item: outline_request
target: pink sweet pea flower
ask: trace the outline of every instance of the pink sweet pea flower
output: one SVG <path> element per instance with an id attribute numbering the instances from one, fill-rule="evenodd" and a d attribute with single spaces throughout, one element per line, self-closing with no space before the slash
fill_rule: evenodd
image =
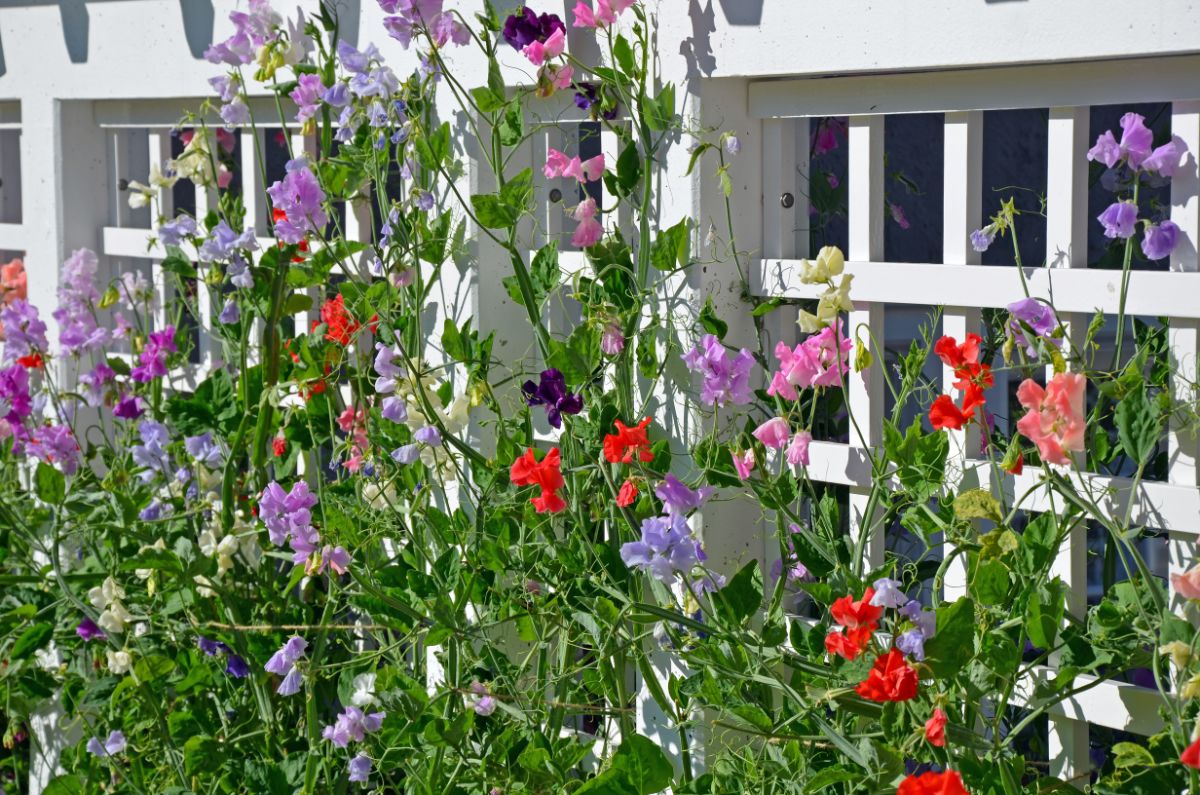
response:
<path id="1" fill-rule="evenodd" d="M 765 422 L 753 431 L 753 436 L 768 448 L 781 449 L 789 442 L 790 430 L 786 421 L 778 416 Z"/>
<path id="2" fill-rule="evenodd" d="M 756 463 L 755 452 L 751 449 L 743 452 L 743 453 L 731 452 L 732 459 L 734 467 L 740 480 L 747 480 Z"/>
<path id="3" fill-rule="evenodd" d="M 1018 431 L 1035 443 L 1043 460 L 1047 462 L 1064 466 L 1071 464 L 1068 453 L 1083 451 L 1086 427 L 1084 413 L 1085 377 L 1076 373 L 1060 373 L 1052 378 L 1044 389 L 1030 378 L 1020 384 L 1017 395 L 1018 401 L 1029 411 L 1017 423 Z"/>
<path id="4" fill-rule="evenodd" d="M 584 182 L 584 177 L 582 169 L 582 163 L 579 157 L 577 156 L 570 159 L 562 170 L 562 176 L 575 179 L 580 182 Z"/>
<path id="5" fill-rule="evenodd" d="M 810 464 L 809 446 L 812 441 L 812 433 L 806 430 L 803 430 L 796 433 L 792 438 L 786 450 L 786 459 L 789 465 L 794 466 L 800 465 L 807 466 Z"/>
<path id="6" fill-rule="evenodd" d="M 530 62 L 540 67 L 547 59 L 561 56 L 565 49 L 566 40 L 563 29 L 557 29 L 544 42 L 534 41 L 525 46 L 523 52 Z"/>
<path id="7" fill-rule="evenodd" d="M 1200 600 L 1200 565 L 1181 575 L 1175 574 L 1171 576 L 1172 585 L 1176 593 L 1186 599 Z"/>
<path id="8" fill-rule="evenodd" d="M 543 173 L 547 178 L 551 179 L 559 177 L 563 175 L 565 169 L 569 166 L 571 161 L 566 154 L 556 149 L 549 148 L 546 163 L 543 169 Z"/>
<path id="9" fill-rule="evenodd" d="M 580 222 L 572 237 L 572 244 L 581 249 L 590 247 L 598 243 L 603 235 L 603 227 L 595 218 L 597 207 L 594 199 L 589 198 L 578 205 L 574 213 L 574 219 Z"/>
<path id="10" fill-rule="evenodd" d="M 581 181 L 592 182 L 600 179 L 605 171 L 605 158 L 603 154 L 599 154 L 581 164 L 582 177 Z"/>

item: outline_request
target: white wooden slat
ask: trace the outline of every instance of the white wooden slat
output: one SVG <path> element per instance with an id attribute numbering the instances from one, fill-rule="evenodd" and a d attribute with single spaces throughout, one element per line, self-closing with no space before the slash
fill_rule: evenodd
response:
<path id="1" fill-rule="evenodd" d="M 258 154 L 263 148 L 263 132 L 250 128 L 244 128 L 240 133 L 240 170 L 243 205 L 245 209 L 245 217 L 244 224 L 248 227 L 254 227 L 258 233 L 267 229 L 263 203 L 265 186 L 263 184 L 262 173 L 258 166 Z"/>
<path id="2" fill-rule="evenodd" d="M 849 257 L 853 259 L 881 260 L 883 256 L 884 158 L 884 119 L 879 116 L 856 116 L 850 118 L 848 132 L 849 162 L 849 197 L 848 201 Z M 852 420 L 849 436 L 867 448 L 882 444 L 882 419 L 884 411 L 884 391 L 883 352 L 875 350 L 875 361 L 871 369 L 848 375 L 847 401 Z M 864 546 L 867 567 L 872 568 L 883 564 L 884 540 L 881 529 L 871 530 L 877 516 L 868 515 L 869 487 L 851 487 L 849 496 L 850 532 L 856 537 L 865 531 L 872 534 Z M 853 311 L 849 312 L 847 335 L 870 349 L 884 343 L 884 306 L 861 299 L 852 286 Z"/>
<path id="3" fill-rule="evenodd" d="M 9 223 L 0 223 L 0 250 L 11 251 L 22 251 L 26 249 L 27 232 L 26 228 L 23 224 Z"/>
<path id="4" fill-rule="evenodd" d="M 130 209 L 128 203 L 128 192 L 121 190 L 119 186 L 122 179 L 129 180 L 135 179 L 130 170 L 128 151 L 125 146 L 125 135 L 121 130 L 111 129 L 104 132 L 109 153 L 111 179 L 109 183 L 110 203 L 116 225 L 124 227 L 130 225 Z"/>
<path id="5" fill-rule="evenodd" d="M 1049 268 L 1087 268 L 1088 172 L 1087 152 L 1090 114 L 1087 106 L 1051 107 L 1049 113 L 1047 147 L 1047 242 L 1046 263 Z M 1085 773 L 1090 769 L 1088 724 L 1067 715 L 1053 715 L 1049 723 L 1049 752 L 1050 772 L 1082 789 L 1086 781 Z M 1087 535 L 1085 523 L 1077 523 L 1070 529 L 1050 570 L 1067 585 L 1067 611 L 1081 619 L 1087 610 Z M 1085 314 L 1067 313 L 1059 316 L 1066 325 L 1066 348 L 1079 349 L 1089 320 Z M 1054 376 L 1053 367 L 1047 367 L 1046 378 Z M 1050 657 L 1051 664 L 1058 664 L 1059 654 Z"/>
<path id="6" fill-rule="evenodd" d="M 1025 296 L 1019 277 L 1012 268 L 998 267 L 977 268 L 967 265 L 865 261 L 854 258 L 846 263 L 846 272 L 855 275 L 853 295 L 861 301 L 929 306 L 931 302 L 951 306 L 983 308 L 1003 307 Z M 1112 270 L 1027 268 L 1026 278 L 1031 295 L 1050 300 L 1060 311 L 1090 313 L 1098 309 L 1112 315 L 1118 311 L 1121 272 Z M 1132 271 L 1126 309 L 1128 315 L 1151 315 L 1194 319 L 1200 317 L 1200 303 L 1194 299 L 1200 287 L 1200 275 L 1191 273 Z M 757 283 L 763 297 L 814 298 L 821 289 L 799 283 L 799 260 L 761 260 L 755 265 L 763 271 Z"/>
<path id="7" fill-rule="evenodd" d="M 749 92 L 750 115 L 761 118 L 773 117 L 944 112 L 1144 102 L 1163 102 L 1200 98 L 1200 55 L 1175 56 L 970 69 L 790 79 L 771 79 L 751 82 Z"/>
<path id="8" fill-rule="evenodd" d="M 946 114 L 944 121 L 944 140 L 943 193 L 944 197 L 943 260 L 947 263 L 978 266 L 980 258 L 969 242 L 969 234 L 982 225 L 982 155 L 983 113 L 978 111 Z M 979 429 L 973 426 L 959 431 L 948 431 L 950 447 L 946 470 L 950 478 L 957 478 L 960 490 L 978 485 L 968 480 L 967 460 L 980 457 Z M 942 333 L 962 342 L 968 333 L 979 333 L 981 318 L 977 308 L 946 306 L 942 321 Z M 967 574 L 965 558 L 959 556 L 947 569 L 943 583 L 943 598 L 949 602 L 967 593 Z M 952 368 L 942 366 L 942 392 L 960 399 L 951 386 L 957 379 Z M 952 543 L 944 543 L 943 554 L 946 558 L 955 551 Z"/>
<path id="9" fill-rule="evenodd" d="M 165 274 L 162 270 L 160 261 L 156 260 L 151 265 L 151 280 L 158 297 L 155 307 L 153 322 L 156 329 L 163 329 L 167 324 L 167 311 L 168 285 Z M 151 164 L 157 163 L 162 170 L 166 170 L 168 161 L 171 160 L 171 140 L 169 131 L 162 129 L 151 129 L 148 134 L 148 157 Z M 170 189 L 163 188 L 157 191 L 157 212 L 165 219 L 174 218 L 174 206 L 173 195 Z M 105 229 L 104 234 L 104 242 L 106 254 L 114 255 L 115 247 L 110 247 L 109 230 Z M 140 243 L 142 251 L 146 250 L 145 236 Z M 152 226 L 157 226 L 157 219 L 152 219 Z"/>

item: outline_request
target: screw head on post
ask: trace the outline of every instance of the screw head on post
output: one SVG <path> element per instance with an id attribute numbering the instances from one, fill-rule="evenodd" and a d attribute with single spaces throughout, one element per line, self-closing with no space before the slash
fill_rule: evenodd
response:
<path id="1" fill-rule="evenodd" d="M 125 178 L 119 178 L 117 187 L 119 191 L 123 192 L 129 189 L 129 180 Z"/>
<path id="2" fill-rule="evenodd" d="M 552 188 L 549 193 L 549 200 L 553 203 L 557 203 L 562 200 L 562 195 L 561 191 L 557 188 Z"/>
<path id="3" fill-rule="evenodd" d="M 792 208 L 795 202 L 793 194 L 789 192 L 784 192 L 780 198 L 780 203 L 783 208 L 788 209 Z"/>

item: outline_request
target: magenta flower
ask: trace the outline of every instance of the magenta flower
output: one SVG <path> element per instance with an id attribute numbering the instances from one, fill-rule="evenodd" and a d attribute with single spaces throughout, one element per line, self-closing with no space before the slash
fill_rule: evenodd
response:
<path id="1" fill-rule="evenodd" d="M 174 341 L 175 333 L 175 326 L 167 326 L 161 331 L 151 333 L 148 340 L 139 357 L 139 366 L 134 368 L 131 373 L 132 380 L 144 383 L 153 380 L 153 378 L 167 375 L 166 360 L 167 354 L 178 350 Z"/>
<path id="2" fill-rule="evenodd" d="M 1134 234 L 1137 218 L 1137 208 L 1132 202 L 1120 201 L 1112 204 L 1096 219 L 1105 227 L 1104 236 L 1110 238 L 1127 239 Z"/>
<path id="3" fill-rule="evenodd" d="M 689 370 L 703 375 L 701 401 L 709 405 L 724 406 L 729 403 L 741 405 L 752 401 L 749 379 L 754 363 L 753 355 L 744 348 L 735 356 L 730 355 L 716 336 L 710 334 L 704 336 L 698 345 L 681 357 Z"/>
<path id="4" fill-rule="evenodd" d="M 26 452 L 43 462 L 54 465 L 66 475 L 74 475 L 78 470 L 81 456 L 79 446 L 70 428 L 64 425 L 52 425 L 37 429 L 32 435 L 26 446 Z"/>
<path id="5" fill-rule="evenodd" d="M 557 31 L 565 33 L 565 24 L 556 14 L 544 13 L 539 16 L 526 5 L 519 14 L 513 14 L 507 17 L 502 34 L 506 42 L 516 50 L 522 51 L 533 42 L 544 42 Z"/>
<path id="6" fill-rule="evenodd" d="M 1148 259 L 1155 260 L 1162 259 L 1169 256 L 1175 248 L 1178 241 L 1179 227 L 1174 223 L 1168 220 L 1158 224 L 1148 224 L 1144 230 L 1144 235 L 1141 245 L 1142 251 Z"/>
<path id="7" fill-rule="evenodd" d="M 83 641 L 88 642 L 99 639 L 105 639 L 106 635 L 90 617 L 85 617 L 79 624 L 76 629 L 76 633 Z"/>
<path id="8" fill-rule="evenodd" d="M 47 327 L 40 318 L 38 309 L 23 299 L 15 299 L 11 304 L 0 310 L 0 326 L 3 330 L 3 336 L 5 344 L 5 359 L 10 360 L 29 355 L 35 352 L 48 351 L 48 344 L 46 336 Z"/>
<path id="9" fill-rule="evenodd" d="M 781 449 L 788 443 L 790 432 L 787 422 L 783 418 L 775 417 L 765 422 L 753 431 L 753 436 L 768 448 Z"/>
<path id="10" fill-rule="evenodd" d="M 549 423 L 556 428 L 561 428 L 561 414 L 578 415 L 583 408 L 582 398 L 577 394 L 568 391 L 562 373 L 554 367 L 541 372 L 537 385 L 531 380 L 525 382 L 521 390 L 529 407 L 544 406 Z"/>
<path id="11" fill-rule="evenodd" d="M 144 413 L 145 409 L 142 399 L 135 395 L 122 395 L 118 400 L 113 410 L 114 417 L 130 420 L 136 419 Z"/>

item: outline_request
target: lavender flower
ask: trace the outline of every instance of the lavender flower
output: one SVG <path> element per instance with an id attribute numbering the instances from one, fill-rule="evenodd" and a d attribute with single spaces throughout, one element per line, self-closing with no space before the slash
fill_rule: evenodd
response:
<path id="1" fill-rule="evenodd" d="M 5 346 L 5 359 L 10 360 L 29 355 L 35 352 L 49 350 L 46 336 L 47 326 L 40 318 L 38 309 L 23 299 L 17 299 L 0 311 L 0 327 L 2 327 Z"/>
<path id="2" fill-rule="evenodd" d="M 547 419 L 554 428 L 561 428 L 561 414 L 579 415 L 583 405 L 580 396 L 567 390 L 564 377 L 560 371 L 551 367 L 540 374 L 538 385 L 531 381 L 526 381 L 522 388 L 528 406 L 533 407 L 541 405 L 545 406 Z"/>
<path id="3" fill-rule="evenodd" d="M 469 688 L 474 697 L 473 709 L 479 716 L 486 717 L 494 713 L 497 706 L 497 701 L 491 694 L 487 686 L 477 681 L 473 681 Z"/>
<path id="4" fill-rule="evenodd" d="M 371 60 L 380 58 L 380 54 L 375 44 L 369 44 L 363 52 L 358 50 L 344 40 L 339 40 L 337 46 L 338 59 L 343 67 L 353 73 L 359 74 L 368 71 Z"/>
<path id="5" fill-rule="evenodd" d="M 108 332 L 97 325 L 91 305 L 100 297 L 94 282 L 99 262 L 95 253 L 88 249 L 78 249 L 63 263 L 58 298 L 58 306 L 53 314 L 59 326 L 59 343 L 64 353 L 75 356 L 102 346 L 108 341 Z"/>
<path id="6" fill-rule="evenodd" d="M 229 226 L 225 220 L 221 220 L 213 229 L 209 236 L 201 246 L 198 253 L 199 260 L 206 263 L 221 260 L 229 260 L 239 249 L 254 250 L 258 248 L 254 229 L 250 228 L 239 234 Z"/>
<path id="7" fill-rule="evenodd" d="M 89 371 L 79 375 L 78 381 L 82 394 L 90 405 L 98 405 L 102 403 L 104 395 L 104 387 L 115 379 L 115 372 L 104 362 L 100 362 Z"/>
<path id="8" fill-rule="evenodd" d="M 649 573 L 661 582 L 669 584 L 675 580 L 677 573 L 689 573 L 693 567 L 704 560 L 705 556 L 699 542 L 693 537 L 684 515 L 678 513 L 668 517 L 651 517 L 644 520 L 641 527 L 642 540 L 623 544 L 620 551 L 621 558 L 626 565 Z"/>
<path id="9" fill-rule="evenodd" d="M 287 173 L 284 179 L 273 184 L 267 191 L 275 208 L 283 211 L 286 217 L 275 222 L 275 236 L 287 244 L 298 244 L 310 233 L 318 233 L 328 223 L 328 217 L 322 205 L 326 197 L 305 158 L 298 158 L 287 162 Z"/>
<path id="10" fill-rule="evenodd" d="M 420 451 L 417 445 L 413 444 L 408 444 L 400 447 L 390 453 L 390 456 L 393 460 L 402 465 L 409 465 L 416 462 L 420 456 Z"/>
<path id="11" fill-rule="evenodd" d="M 406 421 L 408 416 L 406 403 L 400 398 L 393 395 L 383 399 L 381 406 L 381 417 L 395 423 L 401 423 Z"/>
<path id="12" fill-rule="evenodd" d="M 925 659 L 925 654 L 924 647 L 925 637 L 919 629 L 910 629 L 900 634 L 896 639 L 896 647 L 902 652 L 911 656 L 916 660 L 921 661 Z"/>
<path id="13" fill-rule="evenodd" d="M 130 450 L 134 463 L 148 471 L 140 476 L 145 481 L 149 481 L 155 472 L 166 474 L 170 465 L 169 456 L 165 448 L 170 440 L 168 431 L 164 425 L 152 419 L 146 419 L 139 424 L 138 431 L 142 444 L 133 446 Z"/>
<path id="14" fill-rule="evenodd" d="M 288 95 L 298 107 L 296 122 L 304 123 L 313 117 L 319 109 L 325 89 L 320 75 L 312 73 L 304 73 L 299 76 L 297 87 Z"/>
<path id="15" fill-rule="evenodd" d="M 173 220 L 158 226 L 157 233 L 160 242 L 165 246 L 178 246 L 186 238 L 198 235 L 198 229 L 195 219 L 187 215 L 179 215 Z"/>
<path id="16" fill-rule="evenodd" d="M 361 783 L 367 781 L 372 770 L 372 763 L 371 759 L 361 752 L 351 759 L 348 765 L 348 780 L 352 782 L 357 782 Z"/>
<path id="17" fill-rule="evenodd" d="M 124 734 L 120 731 L 115 730 L 110 733 L 107 739 L 102 742 L 99 738 L 93 737 L 88 741 L 86 748 L 89 753 L 101 758 L 113 756 L 122 752 L 127 748 L 127 741 Z"/>
<path id="18" fill-rule="evenodd" d="M 299 692 L 302 682 L 302 676 L 296 664 L 304 655 L 308 643 L 301 636 L 292 636 L 278 651 L 273 654 L 264 667 L 267 672 L 274 673 L 284 677 L 276 691 L 279 695 L 288 696 Z"/>
<path id="19" fill-rule="evenodd" d="M 1037 337 L 1057 346 L 1061 345 L 1061 341 L 1051 336 L 1058 327 L 1058 323 L 1051 308 L 1047 304 L 1032 298 L 1025 298 L 1008 305 L 1008 309 L 1012 316 L 1009 322 L 1009 328 L 1016 343 L 1022 346 L 1029 356 L 1037 357 L 1036 341 L 1027 337 L 1025 327 L 1031 329 Z"/>
<path id="20" fill-rule="evenodd" d="M 995 239 L 996 232 L 993 226 L 989 225 L 974 231 L 970 235 L 970 240 L 973 250 L 977 252 L 986 252 Z"/>
<path id="21" fill-rule="evenodd" d="M 361 742 L 365 739 L 365 735 L 379 730 L 387 713 L 365 713 L 355 706 L 347 706 L 334 723 L 323 728 L 322 737 L 340 748 L 346 748 L 351 741 Z"/>
<path id="22" fill-rule="evenodd" d="M 1141 247 L 1144 254 L 1148 259 L 1155 260 L 1162 259 L 1169 256 L 1177 245 L 1179 229 L 1177 225 L 1169 220 L 1165 220 L 1159 224 L 1148 224 L 1145 228 Z"/>
<path id="23" fill-rule="evenodd" d="M 40 428 L 32 435 L 26 446 L 26 453 L 43 462 L 57 466 L 66 475 L 72 475 L 77 472 L 80 462 L 79 446 L 70 428 L 64 425 L 54 425 Z"/>
<path id="24" fill-rule="evenodd" d="M 672 474 L 667 474 L 663 482 L 656 487 L 655 494 L 664 504 L 664 509 L 668 515 L 685 515 L 691 511 L 697 509 L 710 497 L 714 490 L 712 487 L 701 487 L 695 490 L 689 488 Z"/>
<path id="25" fill-rule="evenodd" d="M 32 413 L 33 404 L 29 388 L 29 377 L 28 372 L 24 367 L 15 364 L 0 371 L 0 411 L 4 412 L 3 419 L 7 420 L 12 426 L 17 426 Z"/>
<path id="26" fill-rule="evenodd" d="M 210 657 L 215 656 L 221 653 L 227 653 L 231 650 L 226 644 L 220 641 L 215 641 L 202 636 L 197 636 L 197 646 L 205 655 Z"/>
<path id="27" fill-rule="evenodd" d="M 888 578 L 880 578 L 873 583 L 875 593 L 870 602 L 872 606 L 888 608 L 899 608 L 903 606 L 909 601 L 902 590 L 902 583 L 896 580 Z"/>
<path id="28" fill-rule="evenodd" d="M 614 356 L 619 354 L 624 350 L 625 344 L 625 338 L 619 325 L 615 322 L 610 322 L 606 326 L 602 334 L 600 344 L 600 349 L 605 355 Z"/>
<path id="29" fill-rule="evenodd" d="M 1096 218 L 1105 228 L 1104 237 L 1126 239 L 1133 236 L 1137 219 L 1137 208 L 1132 202 L 1120 201 L 1112 204 Z"/>
<path id="30" fill-rule="evenodd" d="M 240 311 L 237 302 L 234 298 L 229 298 L 218 315 L 218 320 L 223 324 L 233 324 L 238 322 L 240 318 Z"/>
<path id="31" fill-rule="evenodd" d="M 431 447 L 441 446 L 443 442 L 440 430 L 434 426 L 426 426 L 414 432 L 414 439 L 418 442 L 425 444 Z"/>
<path id="32" fill-rule="evenodd" d="M 709 405 L 724 406 L 729 403 L 740 405 L 750 403 L 752 396 L 749 385 L 749 377 L 754 365 L 753 355 L 744 348 L 733 359 L 715 335 L 710 334 L 704 336 L 698 345 L 681 357 L 689 370 L 703 376 L 701 400 Z"/>
<path id="33" fill-rule="evenodd" d="M 211 432 L 206 432 L 200 435 L 185 438 L 184 445 L 187 452 L 195 461 L 208 467 L 214 469 L 222 465 L 224 460 L 224 455 L 220 447 L 213 439 Z"/>

